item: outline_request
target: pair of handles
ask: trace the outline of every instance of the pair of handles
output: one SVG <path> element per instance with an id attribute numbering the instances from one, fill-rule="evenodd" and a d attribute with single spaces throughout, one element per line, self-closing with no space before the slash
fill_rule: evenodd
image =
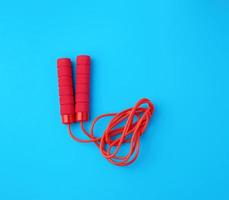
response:
<path id="1" fill-rule="evenodd" d="M 90 56 L 85 55 L 81 55 L 76 57 L 76 74 L 75 89 L 75 93 L 73 83 L 72 66 L 72 61 L 68 58 L 60 58 L 57 60 L 58 78 L 59 93 L 60 111 L 62 119 L 62 123 L 69 124 L 80 121 L 87 121 L 89 117 L 89 104 L 90 82 L 90 65 L 91 61 Z"/>

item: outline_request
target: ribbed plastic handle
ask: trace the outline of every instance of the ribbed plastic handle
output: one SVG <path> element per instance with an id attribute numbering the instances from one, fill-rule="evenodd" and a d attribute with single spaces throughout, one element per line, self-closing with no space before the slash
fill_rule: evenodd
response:
<path id="1" fill-rule="evenodd" d="M 85 55 L 81 55 L 76 57 L 76 83 L 75 102 L 75 114 L 76 121 L 87 121 L 89 117 L 89 108 L 90 88 L 90 67 L 91 61 L 90 56 Z"/>
<path id="2" fill-rule="evenodd" d="M 67 124 L 73 123 L 75 121 L 74 96 L 73 84 L 72 73 L 72 67 L 71 60 L 68 58 L 61 58 L 57 60 L 58 77 L 59 95 L 60 107 L 60 111 L 62 118 L 62 123 Z"/>

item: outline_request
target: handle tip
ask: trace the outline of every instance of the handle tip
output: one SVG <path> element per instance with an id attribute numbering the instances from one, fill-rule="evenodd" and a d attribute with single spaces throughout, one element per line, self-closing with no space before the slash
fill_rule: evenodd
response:
<path id="1" fill-rule="evenodd" d="M 91 61 L 91 60 L 90 56 L 86 55 L 79 55 L 78 57 L 77 55 L 76 62 L 78 64 L 85 64 L 90 65 Z"/>

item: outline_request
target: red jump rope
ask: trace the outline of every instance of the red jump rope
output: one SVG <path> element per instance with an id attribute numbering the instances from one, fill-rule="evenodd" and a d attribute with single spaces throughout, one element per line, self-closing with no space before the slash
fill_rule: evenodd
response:
<path id="1" fill-rule="evenodd" d="M 57 60 L 58 76 L 60 107 L 60 111 L 62 119 L 62 123 L 67 124 L 69 133 L 72 139 L 76 141 L 85 143 L 94 142 L 95 144 L 100 150 L 103 156 L 110 162 L 118 166 L 126 166 L 134 162 L 139 154 L 140 142 L 140 138 L 148 124 L 151 117 L 154 111 L 154 107 L 150 100 L 146 98 L 140 99 L 133 107 L 117 113 L 111 113 L 100 115 L 93 120 L 89 132 L 84 127 L 84 122 L 89 120 L 89 104 L 90 82 L 90 64 L 91 60 L 89 56 L 83 55 L 77 56 L 76 63 L 76 80 L 75 93 L 73 87 L 72 64 L 70 58 L 61 58 Z M 97 121 L 105 117 L 112 117 L 107 127 L 104 131 L 101 137 L 96 137 L 94 134 L 94 127 Z M 71 124 L 78 121 L 83 132 L 88 138 L 87 140 L 77 138 L 71 131 Z M 125 143 L 129 143 L 129 151 L 124 155 L 120 155 L 120 148 Z M 125 123 L 122 127 L 123 121 Z"/>

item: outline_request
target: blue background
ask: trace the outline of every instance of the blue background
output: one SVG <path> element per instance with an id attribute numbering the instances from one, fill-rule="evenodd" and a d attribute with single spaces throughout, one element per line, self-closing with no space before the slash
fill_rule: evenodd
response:
<path id="1" fill-rule="evenodd" d="M 0 199 L 46 200 L 51 199 L 104 199 L 108 200 L 121 199 L 171 199 L 175 200 L 204 199 L 229 199 L 229 116 L 229 3 L 225 0 L 201 0 L 175 1 L 163 0 L 153 1 L 147 0 L 137 1 L 133 0 L 99 1 L 80 0 L 50 1 L 0 1 L 0 154 Z M 131 106 L 142 97 L 147 97 L 155 103 L 156 111 L 150 125 L 141 140 L 141 150 L 139 159 L 131 166 L 124 168 L 117 167 L 108 163 L 93 144 L 77 144 L 69 138 L 66 128 L 60 121 L 57 82 L 56 61 L 57 57 L 69 57 L 74 60 L 77 54 L 90 54 L 93 59 L 91 118 L 103 113 L 119 111 Z M 79 128 L 75 126 L 73 131 L 80 136 Z"/>

